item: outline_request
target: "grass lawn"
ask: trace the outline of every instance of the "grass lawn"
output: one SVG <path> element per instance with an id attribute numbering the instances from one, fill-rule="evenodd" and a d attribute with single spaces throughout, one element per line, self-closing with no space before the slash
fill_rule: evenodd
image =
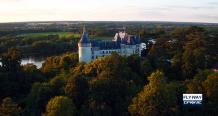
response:
<path id="1" fill-rule="evenodd" d="M 42 33 L 32 33 L 20 34 L 16 36 L 19 37 L 23 37 L 32 38 L 36 38 L 45 37 L 51 35 L 58 35 L 60 39 L 61 38 L 80 38 L 80 34 L 76 34 L 71 32 L 44 32 Z M 92 35 L 90 35 L 91 40 L 92 39 L 103 40 L 112 40 L 113 37 L 106 37 L 108 36 L 100 37 Z"/>
<path id="2" fill-rule="evenodd" d="M 75 34 L 71 32 L 45 32 L 43 33 L 29 33 L 17 35 L 18 37 L 22 37 L 35 38 L 43 37 L 51 35 L 57 35 L 61 38 L 79 38 L 80 36 L 80 34 Z"/>

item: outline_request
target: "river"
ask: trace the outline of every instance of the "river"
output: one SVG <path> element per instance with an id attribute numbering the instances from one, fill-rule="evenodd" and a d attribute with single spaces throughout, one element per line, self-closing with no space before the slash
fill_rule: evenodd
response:
<path id="1" fill-rule="evenodd" d="M 38 67 L 36 68 L 41 68 L 42 67 L 42 63 L 43 64 L 45 59 L 43 58 L 23 58 L 21 61 L 21 65 L 30 64 L 30 63 L 35 65 Z M 0 64 L 1 65 L 2 65 L 1 61 Z"/>
<path id="2" fill-rule="evenodd" d="M 43 63 L 44 63 L 44 58 L 23 58 L 21 61 L 21 65 L 29 64 L 33 64 L 37 66 L 37 68 L 41 68 Z"/>

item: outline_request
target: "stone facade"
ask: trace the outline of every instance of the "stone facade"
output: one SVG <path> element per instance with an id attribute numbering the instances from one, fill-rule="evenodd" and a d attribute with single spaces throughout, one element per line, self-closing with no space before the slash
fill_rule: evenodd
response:
<path id="1" fill-rule="evenodd" d="M 80 40 L 78 44 L 79 50 L 79 62 L 85 62 L 87 63 L 98 58 L 103 57 L 109 55 L 113 52 L 115 52 L 121 55 L 128 56 L 133 55 L 131 54 L 136 54 L 140 56 L 141 56 L 140 39 L 138 36 L 132 35 L 128 35 L 125 31 L 121 31 L 115 34 L 114 39 L 113 37 L 112 41 L 94 40 L 90 40 L 88 36 L 88 34 L 84 27 L 83 32 L 83 33 Z"/>

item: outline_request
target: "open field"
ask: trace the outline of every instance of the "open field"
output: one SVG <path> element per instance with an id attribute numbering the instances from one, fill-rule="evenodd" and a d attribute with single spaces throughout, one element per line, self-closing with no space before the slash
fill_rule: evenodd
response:
<path id="1" fill-rule="evenodd" d="M 42 33 L 32 33 L 20 34 L 16 36 L 19 37 L 23 37 L 32 38 L 36 38 L 45 37 L 51 35 L 58 35 L 60 39 L 61 38 L 80 38 L 80 34 L 76 34 L 71 32 L 44 32 Z M 91 35 L 90 36 L 91 39 L 104 40 L 110 40 L 114 37 L 109 37 L 107 36 L 103 37 Z"/>
<path id="2" fill-rule="evenodd" d="M 46 32 L 42 33 L 29 33 L 17 35 L 19 37 L 35 38 L 43 37 L 51 35 L 57 35 L 61 38 L 79 38 L 80 36 L 80 34 L 76 34 L 71 32 Z"/>

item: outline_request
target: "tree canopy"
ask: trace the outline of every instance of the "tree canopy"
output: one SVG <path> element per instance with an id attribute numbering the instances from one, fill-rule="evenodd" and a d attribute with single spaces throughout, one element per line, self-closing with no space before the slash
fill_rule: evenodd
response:
<path id="1" fill-rule="evenodd" d="M 75 116 L 76 114 L 76 109 L 72 101 L 70 101 L 72 100 L 64 96 L 57 96 L 55 97 L 50 100 L 49 101 L 46 107 L 46 112 L 42 115 L 45 116 Z"/>

